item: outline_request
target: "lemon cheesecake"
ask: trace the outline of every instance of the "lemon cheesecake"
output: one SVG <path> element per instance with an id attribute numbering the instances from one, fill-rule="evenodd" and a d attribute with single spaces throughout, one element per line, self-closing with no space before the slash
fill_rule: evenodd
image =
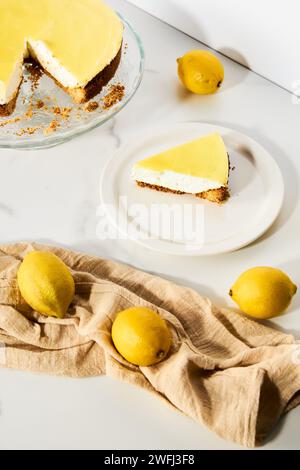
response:
<path id="1" fill-rule="evenodd" d="M 123 24 L 115 12 L 108 6 L 100 0 L 0 0 L 0 115 L 7 115 L 13 112 L 22 78 L 22 68 L 24 60 L 31 57 L 78 103 L 86 102 L 100 92 L 103 86 L 114 76 L 120 62 L 123 34 Z"/>
<path id="2" fill-rule="evenodd" d="M 133 167 L 132 172 L 132 177 L 140 187 L 147 187 L 161 191 L 170 192 L 181 194 L 187 193 L 218 203 L 225 201 L 229 196 L 228 184 L 229 168 L 229 159 L 226 147 L 221 136 L 217 133 L 213 133 L 168 150 L 137 162 Z"/>

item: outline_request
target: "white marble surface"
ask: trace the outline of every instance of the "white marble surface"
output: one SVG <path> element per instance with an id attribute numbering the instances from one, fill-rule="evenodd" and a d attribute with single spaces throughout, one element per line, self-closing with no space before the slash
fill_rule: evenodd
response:
<path id="1" fill-rule="evenodd" d="M 224 86 L 218 95 L 201 98 L 185 94 L 177 83 L 175 58 L 191 48 L 200 47 L 197 42 L 121 0 L 111 0 L 111 4 L 128 18 L 140 33 L 146 50 L 146 70 L 141 87 L 131 103 L 114 120 L 82 137 L 59 147 L 42 151 L 28 151 L 0 150 L 0 243 L 24 240 L 32 240 L 66 246 L 104 257 L 111 257 L 191 286 L 221 305 L 230 303 L 226 294 L 231 283 L 241 271 L 252 265 L 264 264 L 282 267 L 300 285 L 300 250 L 299 246 L 300 212 L 299 197 L 300 150 L 299 129 L 300 104 L 293 104 L 290 94 L 229 60 L 223 58 L 226 74 Z M 279 219 L 263 238 L 246 248 L 234 253 L 206 258 L 180 258 L 154 254 L 128 241 L 98 241 L 96 234 L 97 217 L 96 212 L 99 202 L 99 180 L 102 168 L 120 144 L 137 135 L 148 126 L 194 120 L 211 122 L 238 129 L 257 139 L 272 153 L 282 170 L 286 186 L 285 202 Z M 223 449 L 240 448 L 217 437 L 200 425 L 173 411 L 150 395 L 126 384 L 103 378 L 73 380 L 0 370 L 0 448 L 82 448 L 133 449 L 137 448 L 194 449 Z M 299 407 L 282 420 L 263 449 L 299 448 L 300 412 Z M 296 334 L 300 339 L 300 294 L 298 294 L 287 314 L 275 322 L 281 327 Z"/>

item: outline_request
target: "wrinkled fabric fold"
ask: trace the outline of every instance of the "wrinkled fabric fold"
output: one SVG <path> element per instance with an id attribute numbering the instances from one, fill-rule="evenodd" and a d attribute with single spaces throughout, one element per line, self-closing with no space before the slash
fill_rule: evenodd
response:
<path id="1" fill-rule="evenodd" d="M 0 340 L 2 344 L 0 366 L 10 368 L 73 377 L 83 377 L 105 375 L 130 382 L 154 393 L 182 412 L 205 425 L 222 437 L 248 447 L 260 445 L 283 413 L 300 403 L 300 366 L 295 358 L 300 358 L 299 346 L 293 337 L 255 322 L 229 309 L 220 309 L 191 289 L 179 286 L 163 279 L 115 262 L 69 251 L 65 249 L 35 244 L 0 245 Z M 31 250 L 48 250 L 57 254 L 71 269 L 76 285 L 75 298 L 65 319 L 48 318 L 31 310 L 21 297 L 16 280 L 17 270 L 24 256 Z M 132 306 L 146 306 L 155 310 L 168 322 L 172 333 L 172 348 L 166 360 L 152 367 L 137 367 L 124 360 L 115 349 L 111 339 L 111 327 L 117 312 Z"/>

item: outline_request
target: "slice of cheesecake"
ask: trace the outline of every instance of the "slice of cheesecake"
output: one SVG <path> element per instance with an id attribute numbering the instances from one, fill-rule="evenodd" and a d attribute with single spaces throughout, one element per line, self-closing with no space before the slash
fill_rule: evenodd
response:
<path id="1" fill-rule="evenodd" d="M 213 202 L 220 203 L 226 200 L 229 196 L 228 184 L 229 170 L 229 160 L 228 153 L 222 138 L 219 134 L 215 133 L 200 138 L 155 155 L 137 162 L 133 167 L 132 172 L 132 177 L 140 187 L 148 187 L 156 190 L 181 194 L 187 193 L 192 194 L 197 197 L 207 199 Z"/>
<path id="2" fill-rule="evenodd" d="M 102 87 L 114 76 L 120 62 L 123 33 L 123 24 L 115 12 L 100 0 L 0 0 L 0 115 L 8 115 L 13 112 L 22 78 L 22 69 L 24 60 L 30 57 L 39 63 L 43 70 L 55 80 L 60 87 L 70 94 L 76 103 L 82 103 L 88 101 L 101 91 Z"/>

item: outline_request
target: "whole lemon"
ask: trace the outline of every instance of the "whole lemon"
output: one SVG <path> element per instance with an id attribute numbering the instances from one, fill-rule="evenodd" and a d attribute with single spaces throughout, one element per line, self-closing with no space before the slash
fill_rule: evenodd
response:
<path id="1" fill-rule="evenodd" d="M 230 291 L 229 294 L 238 305 L 242 311 L 251 316 L 260 319 L 268 319 L 279 315 L 286 310 L 297 290 L 297 287 L 285 273 L 278 269 L 270 267 L 256 267 L 248 270 L 239 276 Z"/>
<path id="2" fill-rule="evenodd" d="M 63 318 L 67 311 L 69 306 L 73 299 L 75 291 L 75 286 L 73 278 L 68 268 L 61 259 L 51 252 L 34 251 L 27 254 L 21 264 L 17 274 L 18 283 L 21 294 L 30 307 L 42 314 L 59 318 Z"/>
<path id="3" fill-rule="evenodd" d="M 171 346 L 171 333 L 165 321 L 154 311 L 148 308 L 142 307 L 133 307 L 120 312 L 117 316 L 112 327 L 112 339 L 117 350 L 127 361 L 139 366 L 150 366 L 159 362 L 165 358 Z"/>
<path id="4" fill-rule="evenodd" d="M 178 76 L 183 85 L 190 91 L 197 94 L 211 94 L 216 92 L 220 87 L 224 79 L 224 69 L 220 60 L 210 52 L 206 50 L 192 50 L 177 60 L 178 66 Z"/>

